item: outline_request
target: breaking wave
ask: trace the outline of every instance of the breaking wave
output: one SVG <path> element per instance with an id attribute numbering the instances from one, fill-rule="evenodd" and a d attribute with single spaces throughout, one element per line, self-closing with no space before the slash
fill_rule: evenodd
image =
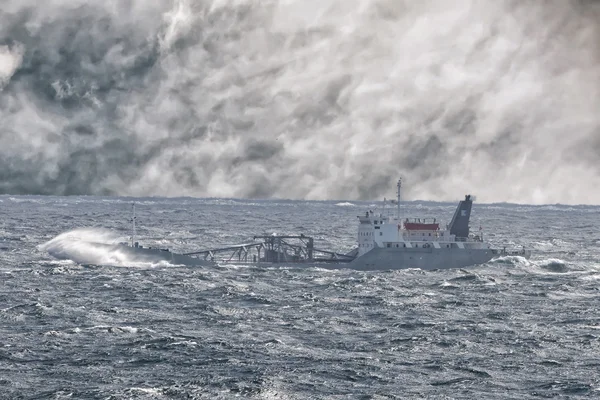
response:
<path id="1" fill-rule="evenodd" d="M 548 259 L 537 262 L 536 265 L 543 270 L 554 273 L 564 273 L 572 271 L 568 266 L 566 262 L 562 260 L 551 258 L 553 259 Z"/>
<path id="2" fill-rule="evenodd" d="M 149 263 L 135 257 L 135 255 L 121 251 L 117 245 L 127 239 L 125 239 L 108 230 L 93 228 L 85 228 L 68 231 L 59 235 L 38 247 L 39 251 L 43 251 L 60 260 L 70 260 L 78 264 L 89 265 L 134 266 L 155 266 L 168 263 L 163 261 L 156 263 Z"/>

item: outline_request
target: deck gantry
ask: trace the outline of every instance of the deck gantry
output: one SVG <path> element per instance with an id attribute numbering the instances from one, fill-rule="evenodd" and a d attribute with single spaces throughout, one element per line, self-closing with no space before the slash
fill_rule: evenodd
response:
<path id="1" fill-rule="evenodd" d="M 314 248 L 314 238 L 300 233 L 300 235 L 262 235 L 253 237 L 254 242 L 187 253 L 186 256 L 193 256 L 222 263 L 258 263 L 262 262 L 271 263 L 323 263 L 332 262 L 339 263 L 350 262 L 356 257 L 356 251 L 345 254 Z"/>

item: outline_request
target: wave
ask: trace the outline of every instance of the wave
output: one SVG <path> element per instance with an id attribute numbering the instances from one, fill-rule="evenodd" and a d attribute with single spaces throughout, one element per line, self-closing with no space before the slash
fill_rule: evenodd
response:
<path id="1" fill-rule="evenodd" d="M 546 259 L 535 263 L 536 266 L 543 270 L 554 273 L 563 273 L 570 272 L 571 270 L 565 261 L 558 259 L 552 258 L 550 259 Z"/>
<path id="2" fill-rule="evenodd" d="M 70 260 L 78 264 L 89 265 L 127 266 L 150 267 L 165 265 L 170 265 L 165 261 L 151 262 L 139 257 L 132 253 L 123 251 L 119 246 L 115 246 L 126 239 L 109 230 L 96 228 L 83 228 L 65 232 L 37 247 L 40 251 L 44 251 L 56 258 L 60 260 Z"/>
<path id="3" fill-rule="evenodd" d="M 489 264 L 499 264 L 504 265 L 521 266 L 525 266 L 530 265 L 530 263 L 525 257 L 519 256 L 505 256 L 503 257 L 499 257 L 494 259 L 489 262 Z"/>

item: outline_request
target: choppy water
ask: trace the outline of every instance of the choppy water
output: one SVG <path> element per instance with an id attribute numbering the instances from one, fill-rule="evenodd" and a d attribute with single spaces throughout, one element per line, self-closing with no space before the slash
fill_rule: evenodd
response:
<path id="1" fill-rule="evenodd" d="M 92 245 L 76 238 L 106 240 L 112 235 L 127 238 L 131 198 L 0 196 L 3 219 L 0 228 L 0 398 L 82 398 L 115 399 L 230 398 L 235 396 L 278 399 L 313 398 L 595 398 L 600 397 L 600 289 L 600 235 L 597 225 L 600 207 L 474 205 L 472 226 L 481 225 L 492 242 L 531 246 L 537 252 L 531 260 L 508 258 L 466 269 L 424 272 L 419 270 L 369 272 L 292 268 L 266 268 L 231 266 L 202 269 L 143 264 L 120 259 L 112 266 L 85 266 L 72 262 L 54 260 L 37 247 L 63 232 L 85 228 L 62 240 L 66 250 L 94 256 Z M 276 201 L 199 200 L 187 199 L 137 199 L 139 233 L 145 244 L 167 246 L 177 251 L 191 251 L 200 247 L 243 242 L 256 233 L 302 232 L 319 238 L 319 246 L 348 251 L 355 243 L 356 216 L 374 205 L 367 203 Z M 406 213 L 450 218 L 456 204 L 420 203 L 409 203 Z"/>

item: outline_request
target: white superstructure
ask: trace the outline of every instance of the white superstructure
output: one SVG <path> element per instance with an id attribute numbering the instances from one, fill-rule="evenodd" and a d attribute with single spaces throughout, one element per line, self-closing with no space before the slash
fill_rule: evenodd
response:
<path id="1" fill-rule="evenodd" d="M 465 201 L 461 201 L 451 224 L 457 224 L 456 232 L 451 232 L 451 228 L 440 229 L 440 225 L 436 218 L 401 218 L 401 193 L 402 179 L 397 182 L 397 212 L 395 216 L 384 215 L 380 213 L 375 213 L 371 210 L 366 212 L 364 216 L 359 216 L 358 241 L 358 258 L 374 248 L 430 248 L 489 249 L 490 245 L 483 242 L 481 235 L 469 235 L 469 229 L 468 225 L 471 211 L 472 199 L 470 195 L 465 196 Z M 458 230 L 458 225 L 462 225 L 462 229 Z M 463 236 L 457 237 L 461 232 Z"/>
<path id="2" fill-rule="evenodd" d="M 473 200 L 471 195 L 466 195 L 464 200 L 460 201 L 451 221 L 445 228 L 441 228 L 437 218 L 404 218 L 401 213 L 401 179 L 398 183 L 397 214 L 392 216 L 370 210 L 358 216 L 358 231 L 356 257 L 347 267 L 363 270 L 418 268 L 425 269 L 457 268 L 484 263 L 495 257 L 506 255 L 518 255 L 529 257 L 530 251 L 509 252 L 492 248 L 491 244 L 484 241 L 482 233 L 470 234 L 469 222 Z"/>

